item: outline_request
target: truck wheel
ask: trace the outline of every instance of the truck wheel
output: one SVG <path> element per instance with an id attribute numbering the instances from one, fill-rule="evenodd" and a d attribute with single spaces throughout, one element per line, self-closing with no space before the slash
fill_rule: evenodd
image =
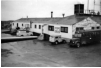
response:
<path id="1" fill-rule="evenodd" d="M 69 47 L 74 47 L 71 45 L 69 45 Z"/>
<path id="2" fill-rule="evenodd" d="M 80 43 L 78 43 L 76 45 L 78 49 L 80 47 Z"/>
<path id="3" fill-rule="evenodd" d="M 56 46 L 58 43 L 58 41 L 55 41 Z"/>
<path id="4" fill-rule="evenodd" d="M 66 43 L 65 39 L 64 41 L 63 39 L 63 43 Z"/>
<path id="5" fill-rule="evenodd" d="M 22 34 L 21 36 L 23 36 Z"/>

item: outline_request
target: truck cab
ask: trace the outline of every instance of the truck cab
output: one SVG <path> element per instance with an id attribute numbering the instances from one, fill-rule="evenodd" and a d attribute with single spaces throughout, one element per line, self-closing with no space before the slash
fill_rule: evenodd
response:
<path id="1" fill-rule="evenodd" d="M 79 48 L 81 44 L 80 42 L 80 38 L 74 38 L 70 40 L 69 45 L 70 47 L 75 46 Z"/>
<path id="2" fill-rule="evenodd" d="M 51 35 L 49 38 L 49 42 L 51 42 L 53 44 L 57 44 L 63 42 L 65 43 L 66 42 L 64 38 L 61 37 L 61 35 Z"/>
<path id="3" fill-rule="evenodd" d="M 90 38 L 89 36 L 84 36 L 84 34 L 82 33 L 78 33 L 74 34 L 72 39 L 71 39 L 69 43 L 70 47 L 72 46 L 76 46 L 78 49 L 82 44 L 86 44 Z"/>

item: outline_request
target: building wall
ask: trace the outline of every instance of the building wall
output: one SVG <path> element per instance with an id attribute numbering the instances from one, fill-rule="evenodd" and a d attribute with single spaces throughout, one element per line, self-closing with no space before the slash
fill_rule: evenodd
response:
<path id="1" fill-rule="evenodd" d="M 31 32 L 35 32 L 40 34 L 43 33 L 49 35 L 61 35 L 61 37 L 67 38 L 71 39 L 72 37 L 72 25 L 67 25 L 57 24 L 53 24 L 39 23 L 32 23 L 32 26 L 30 30 Z M 61 32 L 61 26 L 66 27 L 68 27 L 68 33 L 65 33 Z M 48 28 L 49 25 L 54 26 L 54 31 L 49 31 Z M 41 25 L 41 29 L 39 29 L 39 25 Z M 35 24 L 37 27 L 35 29 Z M 43 26 L 43 27 L 42 28 L 42 26 Z"/>
<path id="2" fill-rule="evenodd" d="M 56 24 L 49 24 L 45 26 L 44 29 L 44 33 L 50 35 L 61 35 L 61 37 L 72 39 L 72 25 L 68 25 Z M 68 27 L 68 33 L 61 32 L 61 27 Z M 51 26 L 49 25 L 54 26 L 54 31 L 50 31 L 48 30 L 48 26 Z"/>
<path id="3" fill-rule="evenodd" d="M 25 22 L 12 22 L 12 29 L 15 29 L 17 27 L 17 23 L 18 23 L 18 28 L 19 26 L 22 30 L 23 29 L 27 27 L 30 27 L 30 23 L 28 22 L 25 23 Z M 23 25 L 22 26 L 22 24 L 23 24 Z"/>
<path id="4" fill-rule="evenodd" d="M 41 34 L 42 32 L 42 25 L 43 27 L 44 23 L 32 23 L 32 27 L 30 29 L 31 32 L 35 32 Z M 41 28 L 39 28 L 40 25 Z M 35 27 L 36 24 L 36 29 Z"/>
<path id="5" fill-rule="evenodd" d="M 83 30 L 88 30 L 92 29 L 93 26 L 96 30 L 98 26 L 99 28 L 100 26 L 100 24 L 99 24 L 90 18 L 89 17 L 85 19 L 84 20 L 77 23 L 73 25 L 73 30 L 72 31 L 74 35 L 76 31 L 77 26 L 78 27 L 83 27 L 85 29 Z"/>

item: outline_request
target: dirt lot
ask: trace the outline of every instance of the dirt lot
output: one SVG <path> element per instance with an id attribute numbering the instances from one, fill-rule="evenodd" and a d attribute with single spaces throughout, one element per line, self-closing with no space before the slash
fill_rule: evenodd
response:
<path id="1" fill-rule="evenodd" d="M 75 67 L 73 66 L 78 67 L 82 66 L 83 67 L 87 67 L 91 66 L 92 67 L 96 67 L 101 66 L 101 44 L 92 45 L 86 46 L 84 46 L 80 48 L 71 48 L 66 44 L 61 44 L 56 46 L 52 46 L 49 42 L 45 41 L 33 40 L 25 40 L 23 41 L 11 42 L 5 43 L 1 43 L 1 52 L 2 50 L 1 57 L 1 63 L 2 67 L 72 67 L 70 66 Z"/>
<path id="2" fill-rule="evenodd" d="M 35 39 L 33 40 L 27 40 L 17 41 L 11 42 L 1 43 L 1 66 L 4 67 L 101 67 L 101 44 L 96 44 L 84 46 L 80 48 L 71 48 L 66 44 L 60 44 L 56 46 L 51 45 L 48 41 L 40 41 Z M 3 37 L 12 36 L 8 34 L 3 34 L 5 33 L 1 34 L 2 36 Z"/>

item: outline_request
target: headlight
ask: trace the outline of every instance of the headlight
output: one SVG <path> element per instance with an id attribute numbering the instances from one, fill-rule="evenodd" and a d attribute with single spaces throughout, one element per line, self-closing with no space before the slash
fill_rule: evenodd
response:
<path id="1" fill-rule="evenodd" d="M 73 40 L 72 43 L 75 43 Z"/>

